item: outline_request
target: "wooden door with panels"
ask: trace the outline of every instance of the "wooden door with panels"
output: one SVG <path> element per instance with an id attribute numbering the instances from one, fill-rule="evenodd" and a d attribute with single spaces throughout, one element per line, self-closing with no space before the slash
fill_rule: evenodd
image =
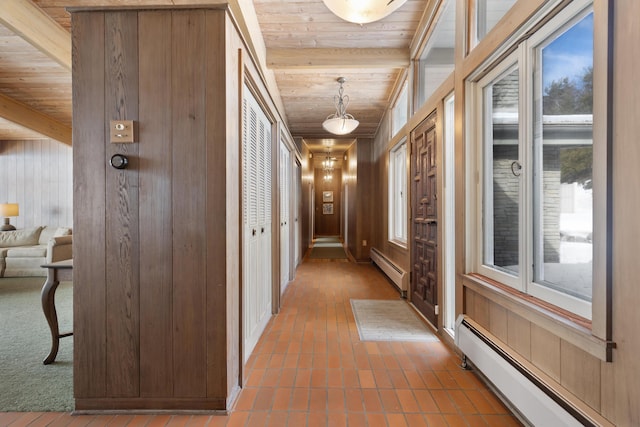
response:
<path id="1" fill-rule="evenodd" d="M 434 112 L 418 125 L 411 135 L 410 175 L 411 179 L 411 206 L 412 210 L 411 225 L 411 263 L 412 267 L 410 297 L 412 303 L 433 325 L 437 327 L 438 303 L 438 277 L 437 270 L 438 250 L 437 239 L 438 231 L 437 198 L 436 131 L 436 112 Z"/>

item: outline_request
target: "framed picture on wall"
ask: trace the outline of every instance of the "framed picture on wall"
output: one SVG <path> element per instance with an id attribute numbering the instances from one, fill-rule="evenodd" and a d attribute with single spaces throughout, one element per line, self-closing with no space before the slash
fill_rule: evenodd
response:
<path id="1" fill-rule="evenodd" d="M 326 215 L 332 215 L 333 213 L 333 203 L 323 203 L 323 214 Z"/>
<path id="2" fill-rule="evenodd" d="M 333 191 L 323 191 L 323 201 L 324 203 L 329 202 L 333 202 Z"/>

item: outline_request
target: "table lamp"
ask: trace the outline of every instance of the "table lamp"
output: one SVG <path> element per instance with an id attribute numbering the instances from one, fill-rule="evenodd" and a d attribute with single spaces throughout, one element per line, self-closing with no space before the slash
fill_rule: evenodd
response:
<path id="1" fill-rule="evenodd" d="M 11 225 L 9 221 L 9 217 L 17 217 L 19 214 L 19 205 L 16 203 L 2 203 L 0 206 L 0 217 L 4 217 L 4 225 L 0 226 L 0 231 L 8 231 L 15 230 L 15 227 Z"/>

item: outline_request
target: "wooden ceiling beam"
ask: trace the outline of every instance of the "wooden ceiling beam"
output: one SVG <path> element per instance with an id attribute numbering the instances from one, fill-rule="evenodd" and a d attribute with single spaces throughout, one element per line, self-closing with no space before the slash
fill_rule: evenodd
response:
<path id="1" fill-rule="evenodd" d="M 274 69 L 315 69 L 338 68 L 407 68 L 410 64 L 409 50 L 397 48 L 294 48 L 290 49 L 267 49 L 267 67 Z"/>
<path id="2" fill-rule="evenodd" d="M 72 64 L 71 36 L 69 32 L 60 25 L 30 0 L 3 0 L 0 9 L 0 23 L 8 28 L 71 72 Z"/>
<path id="3" fill-rule="evenodd" d="M 4 95 L 0 94 L 0 117 L 39 133 L 44 136 L 61 142 L 70 146 L 72 145 L 72 128 L 24 104 Z"/>

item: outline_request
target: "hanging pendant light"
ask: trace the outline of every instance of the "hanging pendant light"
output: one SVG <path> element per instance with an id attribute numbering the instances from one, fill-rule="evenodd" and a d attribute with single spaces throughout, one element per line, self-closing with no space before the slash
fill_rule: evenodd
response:
<path id="1" fill-rule="evenodd" d="M 328 9 L 337 16 L 346 21 L 361 24 L 373 22 L 381 19 L 387 16 L 396 10 L 406 2 L 406 0 L 322 0 Z"/>
<path id="2" fill-rule="evenodd" d="M 333 176 L 333 174 L 334 164 L 336 159 L 330 155 L 330 151 L 327 151 L 327 153 L 325 159 L 322 163 L 324 176 L 324 180 L 327 181 L 332 180 Z"/>
<path id="3" fill-rule="evenodd" d="M 334 101 L 336 109 L 335 113 L 327 117 L 327 118 L 322 125 L 325 130 L 336 135 L 343 135 L 348 134 L 357 128 L 359 123 L 352 115 L 345 113 L 349 102 L 349 98 L 347 95 L 343 95 L 343 83 L 346 81 L 344 77 L 339 77 L 337 80 L 340 85 L 338 95 L 334 96 Z"/>

